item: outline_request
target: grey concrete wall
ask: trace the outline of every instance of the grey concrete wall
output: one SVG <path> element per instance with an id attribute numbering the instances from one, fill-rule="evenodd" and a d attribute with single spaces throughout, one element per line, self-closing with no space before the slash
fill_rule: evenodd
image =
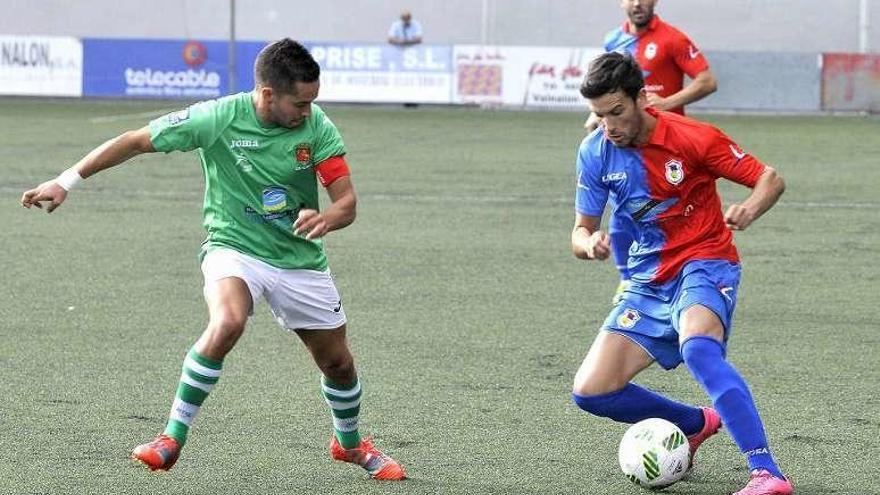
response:
<path id="1" fill-rule="evenodd" d="M 718 91 L 704 99 L 687 107 L 691 109 L 712 110 L 773 111 L 821 111 L 821 78 L 820 55 L 816 53 L 767 53 L 745 52 L 719 52 L 707 51 L 706 56 L 718 81 Z"/>
<path id="2" fill-rule="evenodd" d="M 410 8 L 424 26 L 426 41 L 434 43 L 481 43 L 485 31 L 489 44 L 555 46 L 599 45 L 604 33 L 624 19 L 617 0 L 486 0 L 489 13 L 484 31 L 482 20 L 483 0 L 387 0 L 382 2 L 359 0 L 237 0 L 237 30 L 239 39 L 266 40 L 287 36 L 313 41 L 383 41 L 390 23 L 402 8 Z M 703 49 L 729 51 L 821 52 L 853 52 L 859 49 L 859 0 L 661 0 L 656 11 L 689 34 Z M 81 37 L 116 37 L 225 39 L 229 34 L 228 0 L 0 0 L 0 33 L 66 35 Z M 869 45 L 873 51 L 880 52 L 880 0 L 868 0 L 871 26 Z"/>

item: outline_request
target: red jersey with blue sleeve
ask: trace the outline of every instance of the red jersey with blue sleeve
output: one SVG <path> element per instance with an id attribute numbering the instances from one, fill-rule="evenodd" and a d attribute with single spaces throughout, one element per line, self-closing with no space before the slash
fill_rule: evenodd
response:
<path id="1" fill-rule="evenodd" d="M 730 230 L 725 224 L 715 180 L 723 177 L 752 189 L 766 167 L 755 158 L 744 152 L 728 137 L 714 126 L 668 112 L 660 112 L 648 107 L 648 112 L 657 118 L 657 124 L 647 143 L 638 147 L 616 147 L 599 129 L 586 137 L 579 148 L 577 165 L 576 211 L 582 215 L 601 217 L 610 196 L 615 214 L 620 214 L 634 223 L 635 244 L 631 247 L 628 266 L 632 279 L 640 283 L 661 283 L 674 278 L 688 261 L 702 259 L 739 260 Z"/>
<path id="2" fill-rule="evenodd" d="M 667 97 L 678 92 L 683 88 L 684 74 L 692 78 L 710 67 L 701 52 L 685 34 L 662 20 L 656 14 L 642 33 L 636 34 L 628 22 L 607 34 L 603 45 L 607 52 L 617 51 L 630 53 L 642 68 L 646 90 L 657 94 L 662 97 Z M 684 115 L 683 106 L 669 110 Z"/>

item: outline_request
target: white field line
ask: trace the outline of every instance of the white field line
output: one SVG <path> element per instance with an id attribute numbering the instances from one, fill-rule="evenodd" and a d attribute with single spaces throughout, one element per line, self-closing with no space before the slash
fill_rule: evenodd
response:
<path id="1" fill-rule="evenodd" d="M 366 194 L 361 196 L 368 200 L 389 201 L 404 201 L 442 203 L 452 201 L 459 201 L 479 203 L 520 203 L 524 204 L 535 203 L 574 204 L 574 198 L 540 198 L 524 196 L 501 195 L 477 196 L 437 195 L 393 194 Z M 781 201 L 775 206 L 802 208 L 838 208 L 861 209 L 880 208 L 880 203 L 874 202 L 815 202 Z"/>
<path id="2" fill-rule="evenodd" d="M 385 193 L 373 194 L 364 193 L 357 195 L 364 201 L 378 201 L 424 203 L 438 203 L 459 202 L 479 204 L 521 204 L 525 205 L 547 204 L 574 205 L 573 197 L 537 197 L 533 196 L 501 195 L 472 196 L 464 195 L 400 194 L 389 194 Z M 96 195 L 105 195 L 105 194 L 163 198 L 204 198 L 203 190 L 192 190 L 178 191 L 89 187 L 88 182 L 83 182 L 73 194 Z M 780 201 L 775 207 L 798 208 L 857 209 L 880 209 L 880 202 L 862 202 Z M 0 186 L 0 193 L 7 194 L 20 194 L 25 190 L 6 186 Z"/>
<path id="3" fill-rule="evenodd" d="M 157 116 L 169 113 L 176 109 L 172 108 L 170 109 L 162 109 L 144 112 L 124 114 L 112 115 L 93 117 L 88 120 L 92 124 L 110 123 L 135 119 L 140 119 Z"/>

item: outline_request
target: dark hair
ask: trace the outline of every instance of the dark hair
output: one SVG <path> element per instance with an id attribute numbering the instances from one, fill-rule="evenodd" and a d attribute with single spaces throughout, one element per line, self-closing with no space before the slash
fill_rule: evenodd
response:
<path id="1" fill-rule="evenodd" d="M 580 88 L 580 92 L 585 98 L 594 99 L 606 94 L 621 90 L 634 101 L 644 86 L 644 80 L 641 69 L 633 57 L 628 54 L 616 52 L 609 52 L 599 56 L 591 62 L 586 76 Z"/>
<path id="2" fill-rule="evenodd" d="M 274 42 L 263 48 L 257 57 L 254 67 L 254 76 L 256 84 L 270 87 L 279 92 L 286 94 L 295 94 L 295 84 L 300 82 L 309 83 L 317 81 L 320 75 L 320 67 L 305 47 L 299 43 L 289 38 L 285 38 Z"/>

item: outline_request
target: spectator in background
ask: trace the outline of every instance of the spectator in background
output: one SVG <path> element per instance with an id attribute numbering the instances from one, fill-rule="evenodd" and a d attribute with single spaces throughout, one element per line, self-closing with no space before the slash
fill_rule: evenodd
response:
<path id="1" fill-rule="evenodd" d="M 412 13 L 408 10 L 404 10 L 400 15 L 399 19 L 394 21 L 389 29 L 388 38 L 389 43 L 397 46 L 404 47 L 421 43 L 422 41 L 422 28 L 420 23 L 412 18 Z"/>
<path id="2" fill-rule="evenodd" d="M 658 0 L 619 0 L 628 20 L 605 36 L 604 47 L 606 52 L 626 52 L 633 56 L 643 71 L 647 101 L 654 109 L 672 112 L 684 115 L 684 106 L 699 100 L 716 91 L 717 83 L 701 50 L 681 31 L 661 20 L 653 11 Z M 614 260 L 620 275 L 620 282 L 612 300 L 612 304 L 617 304 L 630 284 L 630 276 L 628 264 L 630 248 L 634 240 L 634 224 L 625 215 L 621 213 L 612 215 L 609 227 Z M 599 126 L 599 118 L 592 112 L 584 125 L 589 134 Z M 693 80 L 689 85 L 684 85 L 685 74 Z"/>

